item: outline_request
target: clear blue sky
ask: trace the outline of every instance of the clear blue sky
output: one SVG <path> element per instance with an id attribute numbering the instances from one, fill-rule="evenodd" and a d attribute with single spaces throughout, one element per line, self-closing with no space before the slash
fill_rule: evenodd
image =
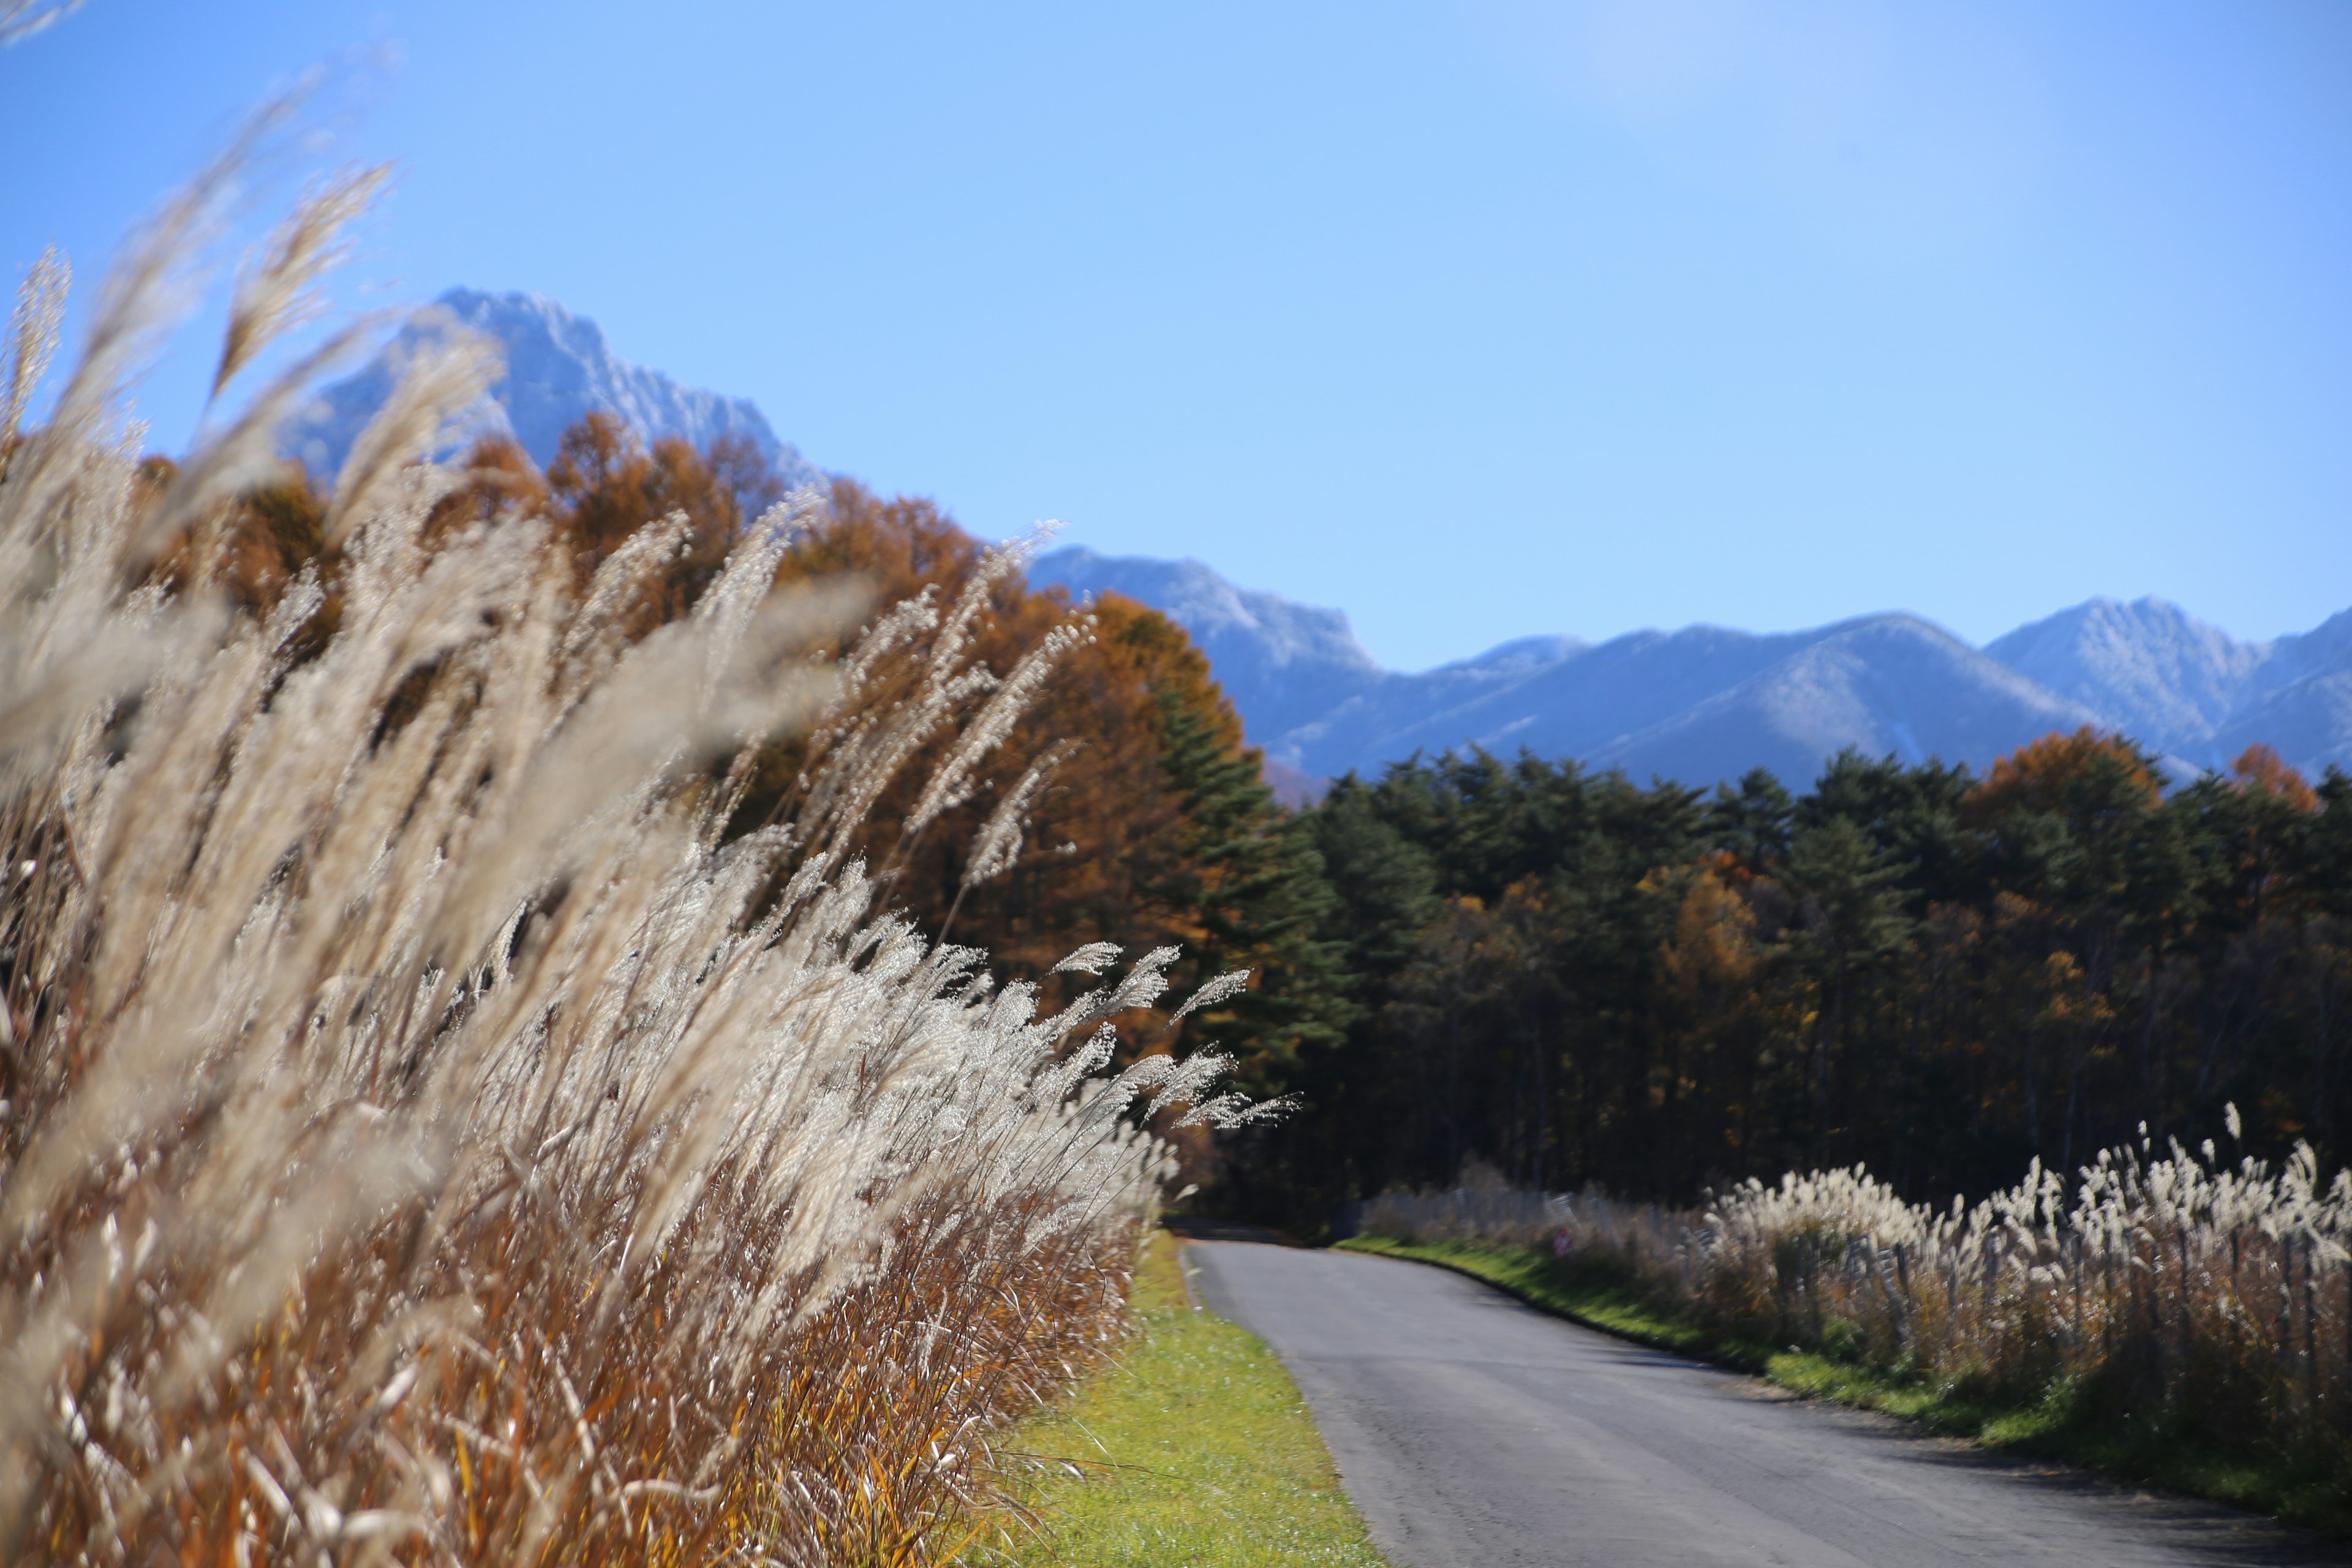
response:
<path id="1" fill-rule="evenodd" d="M 621 353 L 758 404 L 816 462 L 940 501 L 976 531 L 1003 536 L 1046 516 L 1103 551 L 1200 557 L 1243 583 L 1348 609 L 1376 655 L 1418 668 L 1521 635 L 1713 622 L 1771 630 L 1900 606 L 1979 640 L 2091 595 L 2161 595 L 2246 637 L 2303 628 L 2352 604 L 2352 5 L 2140 0 L 1962 5 L 1613 0 L 1586 5 L 836 5 L 412 0 L 95 0 L 0 60 L 0 263 L 17 273 L 53 238 L 92 277 L 128 226 L 217 146 L 240 110 L 312 64 L 337 64 L 311 166 L 390 156 L 404 171 L 355 276 L 414 300 L 453 284 L 540 289 L 601 321 Z M 143 394 L 160 446 L 177 445 L 195 419 L 209 349 L 194 341 Z"/>

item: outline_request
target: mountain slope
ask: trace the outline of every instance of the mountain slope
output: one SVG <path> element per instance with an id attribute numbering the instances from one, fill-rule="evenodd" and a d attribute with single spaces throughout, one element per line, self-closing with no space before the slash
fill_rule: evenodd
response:
<path id="1" fill-rule="evenodd" d="M 1847 747 L 1915 764 L 1932 757 L 1984 767 L 1995 757 L 2041 734 L 2100 722 L 2095 710 L 2058 696 L 1925 620 L 1906 615 L 1883 615 L 1832 626 L 1758 674 L 1641 732 L 1586 754 L 1593 765 L 1622 767 L 1636 779 L 1655 775 L 1700 784 L 1730 775 L 1738 759 L 1752 759 L 1790 781 L 1810 781 L 1828 757 Z"/>
<path id="2" fill-rule="evenodd" d="M 358 373 L 324 389 L 289 431 L 284 447 L 320 479 L 331 479 L 359 431 L 389 395 L 400 364 L 420 339 L 458 327 L 482 332 L 500 345 L 505 373 L 467 418 L 469 435 L 511 435 L 542 467 L 553 458 L 562 432 L 593 408 L 617 415 L 645 442 L 674 435 L 704 447 L 724 434 L 751 441 L 789 488 L 827 484 L 826 476 L 776 435 L 752 403 L 691 387 L 617 357 L 596 323 L 541 295 L 452 289 L 410 318 L 381 353 Z"/>
<path id="3" fill-rule="evenodd" d="M 1367 701 L 1274 742 L 1278 751 L 1297 750 L 1300 766 L 1325 773 L 1365 770 L 1420 750 L 1433 753 L 1469 743 L 1508 754 L 1523 747 L 1544 756 L 1576 756 L 1593 765 L 1706 784 L 1764 764 L 1790 778 L 1810 779 L 1825 759 L 1846 746 L 1916 762 L 1931 755 L 1981 763 L 2034 735 L 2097 721 L 2094 711 L 2052 694 L 1918 617 L 1889 614 L 1799 633 L 1761 636 L 1707 626 L 1634 634 L 1560 658 L 1458 701 L 1465 666 L 1391 679 L 1381 703 L 1391 710 L 1421 702 L 1425 712 L 1402 727 L 1349 722 L 1373 709 Z"/>
<path id="4" fill-rule="evenodd" d="M 2020 628 L 1988 645 L 1986 652 L 2064 697 L 2082 703 L 2145 743 L 2185 756 L 2200 766 L 2227 765 L 2217 741 L 2220 730 L 2256 694 L 2258 674 L 2271 655 L 2271 645 L 2242 643 L 2159 598 L 2146 597 L 2129 604 L 2098 597 Z"/>
<path id="5" fill-rule="evenodd" d="M 2014 631 L 1987 646 L 1987 652 L 2099 713 L 2103 721 L 2178 758 L 2177 771 L 2223 768 L 2248 745 L 2260 741 L 2314 774 L 2329 763 L 2352 766 L 2352 610 L 2339 614 L 2312 631 L 2263 642 L 2242 642 L 2152 596 L 2128 604 L 2097 598 Z"/>
<path id="6" fill-rule="evenodd" d="M 1385 679 L 1387 674 L 1356 639 L 1343 612 L 1302 605 L 1273 594 L 1240 589 L 1199 562 L 1106 557 L 1078 546 L 1045 552 L 1029 565 L 1031 582 L 1062 585 L 1078 598 L 1112 591 L 1152 606 L 1181 624 L 1210 659 L 1219 682 L 1242 713 L 1254 739 L 1302 724 Z"/>
<path id="7" fill-rule="evenodd" d="M 1467 743 L 1507 753 L 1524 747 L 1543 755 L 1587 757 L 1654 726 L 1756 674 L 1802 643 L 1801 637 L 1764 637 L 1701 626 L 1674 633 L 1637 632 L 1595 647 L 1567 643 L 1549 658 L 1508 658 L 1521 643 L 1421 674 L 1391 676 L 1375 700 L 1335 712 L 1320 724 L 1296 731 L 1289 739 L 1326 772 L 1367 771 L 1418 750 L 1434 753 Z"/>
<path id="8" fill-rule="evenodd" d="M 2352 772 L 2352 669 L 2314 675 L 2264 694 L 2223 726 L 2216 735 L 2216 754 L 2235 755 L 2245 747 L 2257 742 L 2269 744 L 2311 778 L 2330 763 Z"/>

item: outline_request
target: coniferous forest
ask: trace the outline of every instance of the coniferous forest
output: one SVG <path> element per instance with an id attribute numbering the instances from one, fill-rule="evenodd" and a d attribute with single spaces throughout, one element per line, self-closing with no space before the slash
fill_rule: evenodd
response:
<path id="1" fill-rule="evenodd" d="M 2262 750 L 2168 793 L 2147 755 L 2126 737 L 2050 735 L 1988 771 L 1840 755 L 1800 795 L 1762 771 L 1713 792 L 1583 773 L 1573 763 L 1451 757 L 1343 781 L 1305 819 L 1335 895 L 1329 935 L 1348 1008 L 1345 1047 L 1309 1056 L 1297 1080 L 1310 1100 L 1281 1145 L 1267 1138 L 1253 1153 L 1314 1203 L 1450 1180 L 1476 1158 L 1520 1185 L 1686 1200 L 1742 1177 L 1862 1163 L 1916 1201 L 2006 1186 L 2035 1158 L 2062 1173 L 2126 1140 L 2220 1137 L 2227 1102 L 2242 1108 L 2248 1147 L 2275 1152 L 2304 1138 L 2340 1163 L 2347 1105 L 2342 1050 L 2352 965 L 2352 780 L 2333 770 L 2314 787 Z"/>

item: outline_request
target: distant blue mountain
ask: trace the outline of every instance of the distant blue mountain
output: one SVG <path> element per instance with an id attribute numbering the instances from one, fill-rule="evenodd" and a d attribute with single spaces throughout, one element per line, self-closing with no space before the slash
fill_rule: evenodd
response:
<path id="1" fill-rule="evenodd" d="M 1356 641 L 1342 614 L 1234 586 L 1200 563 L 1108 557 L 1074 547 L 1040 557 L 1030 575 L 1081 594 L 1117 590 L 1170 614 L 1199 640 L 1272 769 L 1311 781 L 1475 744 L 1507 755 L 1518 750 L 1706 785 L 1763 764 L 1790 782 L 1806 783 L 1842 748 L 1916 763 L 1932 756 L 1978 766 L 2047 732 L 2089 724 L 2126 732 L 2158 752 L 2179 783 L 2262 740 L 2312 774 L 2330 763 L 2352 766 L 2352 611 L 2305 635 L 2243 644 L 2160 600 L 2093 601 L 2011 633 L 1981 650 L 1916 616 L 1885 613 L 1801 632 L 1759 635 L 1710 626 L 1633 633 L 1593 647 L 1568 637 L 1523 639 L 1423 673 L 1384 671 Z"/>
<path id="2" fill-rule="evenodd" d="M 1109 558 L 1078 546 L 1042 554 L 1029 568 L 1031 581 L 1061 584 L 1081 598 L 1111 590 L 1160 610 L 1180 623 L 1209 658 L 1217 679 L 1254 736 L 1286 733 L 1312 722 L 1332 708 L 1391 679 L 1354 637 L 1343 612 L 1302 605 L 1276 595 L 1240 589 L 1198 561 L 1168 562 L 1137 557 Z"/>
<path id="3" fill-rule="evenodd" d="M 2328 762 L 2352 765 L 2352 611 L 2342 612 L 2310 632 L 2263 642 L 2239 642 L 2219 629 L 2197 621 L 2169 603 L 2150 597 L 2128 604 L 2099 597 L 2021 628 L 1989 644 L 1987 652 L 2046 685 L 2096 710 L 2107 722 L 2175 756 L 2188 771 L 2224 767 L 2249 744 L 2261 741 L 2311 772 Z"/>
<path id="4" fill-rule="evenodd" d="M 504 374 L 467 420 L 468 434 L 510 435 L 541 467 L 552 460 L 562 431 L 592 409 L 612 412 L 646 443 L 674 435 L 704 447 L 724 434 L 751 440 L 789 488 L 827 484 L 827 477 L 776 435 L 751 402 L 682 385 L 667 376 L 618 358 L 596 323 L 541 295 L 521 292 L 488 293 L 462 288 L 450 289 L 408 321 L 377 357 L 354 374 L 324 389 L 288 432 L 283 447 L 319 479 L 332 479 L 357 434 L 389 395 L 396 368 L 421 337 L 462 327 L 495 340 L 505 358 Z"/>

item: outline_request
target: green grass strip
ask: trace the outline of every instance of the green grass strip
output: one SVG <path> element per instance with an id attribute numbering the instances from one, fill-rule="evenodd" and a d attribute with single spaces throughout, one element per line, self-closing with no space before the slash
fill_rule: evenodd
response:
<path id="1" fill-rule="evenodd" d="M 1809 1352 L 1730 1340 L 1660 1311 L 1605 1276 L 1568 1268 L 1544 1249 L 1455 1242 L 1408 1243 L 1382 1237 L 1359 1237 L 1337 1244 L 1344 1248 L 1437 1265 L 1497 1287 L 1540 1310 L 1641 1343 L 1758 1374 L 1797 1393 L 1891 1414 L 1991 1448 L 2079 1464 L 2125 1481 L 2150 1484 L 2288 1521 L 2336 1537 L 2352 1539 L 2352 1500 L 2334 1477 L 2269 1456 L 2252 1455 L 2215 1443 L 2190 1423 L 2164 1426 L 2100 1415 L 2062 1384 L 2032 1404 L 1986 1402 L 1955 1385 L 1923 1383 Z"/>
<path id="2" fill-rule="evenodd" d="M 1265 1344 L 1226 1321 L 1188 1306 L 1179 1268 L 1176 1238 L 1161 1232 L 1149 1240 L 1139 1261 L 1133 1295 L 1141 1333 L 1118 1363 L 1088 1381 L 1066 1406 L 1029 1425 L 1004 1446 L 1041 1464 L 1023 1500 L 1040 1517 L 1041 1528 L 1025 1539 L 1017 1527 L 997 1543 L 1016 1563 L 1059 1568 L 1134 1565 L 1143 1568 L 1253 1568 L 1277 1563 L 1350 1568 L 1385 1568 L 1339 1481 L 1335 1467 L 1290 1377 Z M 983 1549 L 967 1554 L 968 1561 L 1005 1560 Z"/>

